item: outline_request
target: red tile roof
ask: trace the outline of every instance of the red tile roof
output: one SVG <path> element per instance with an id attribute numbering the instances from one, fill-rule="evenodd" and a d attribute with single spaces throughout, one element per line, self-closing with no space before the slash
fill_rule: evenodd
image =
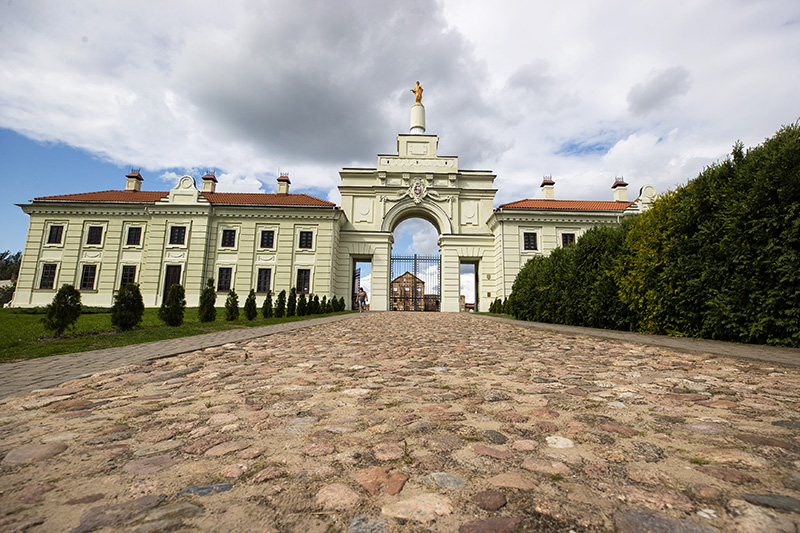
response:
<path id="1" fill-rule="evenodd" d="M 253 193 L 218 193 L 200 193 L 213 205 L 269 206 L 324 207 L 335 207 L 336 204 L 305 194 L 275 194 Z M 169 192 L 163 191 L 112 191 L 106 191 L 38 197 L 33 201 L 52 202 L 121 203 L 154 203 L 169 196 Z"/>
<path id="2" fill-rule="evenodd" d="M 524 199 L 522 200 L 505 204 L 499 206 L 498 209 L 526 209 L 539 210 L 602 211 L 623 211 L 635 202 L 607 201 L 589 201 L 567 200 Z"/>

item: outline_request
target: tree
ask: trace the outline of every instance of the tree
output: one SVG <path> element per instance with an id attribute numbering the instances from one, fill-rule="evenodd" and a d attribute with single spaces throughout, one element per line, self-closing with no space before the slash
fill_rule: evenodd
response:
<path id="1" fill-rule="evenodd" d="M 275 317 L 279 318 L 284 317 L 286 310 L 286 291 L 282 290 L 277 297 L 277 301 L 275 309 Z"/>
<path id="2" fill-rule="evenodd" d="M 179 284 L 176 284 L 171 286 L 167 299 L 162 303 L 158 314 L 160 319 L 170 326 L 176 327 L 182 325 L 184 318 L 184 314 L 186 306 L 185 293 L 183 286 Z"/>
<path id="3" fill-rule="evenodd" d="M 289 296 L 287 302 L 286 315 L 290 317 L 295 316 L 296 312 L 297 300 L 297 295 L 296 290 L 293 286 L 290 290 Z"/>
<path id="4" fill-rule="evenodd" d="M 17 279 L 21 263 L 22 256 L 22 252 L 17 252 L 13 254 L 9 251 L 0 252 L 0 280 L 15 280 Z"/>
<path id="5" fill-rule="evenodd" d="M 271 318 L 273 315 L 273 304 L 271 291 L 267 291 L 264 301 L 262 305 L 262 314 L 263 318 Z"/>
<path id="6" fill-rule="evenodd" d="M 235 290 L 231 289 L 228 294 L 225 304 L 225 320 L 230 321 L 237 320 L 239 317 L 239 305 L 238 296 Z"/>
<path id="7" fill-rule="evenodd" d="M 343 295 L 339 300 L 339 311 L 341 312 L 346 310 L 346 306 L 345 301 Z"/>
<path id="8" fill-rule="evenodd" d="M 326 295 L 324 295 L 321 301 L 320 306 L 320 312 L 323 314 L 328 314 L 331 312 L 328 305 L 329 304 Z"/>
<path id="9" fill-rule="evenodd" d="M 309 313 L 307 314 L 317 315 L 315 314 L 320 314 L 320 301 L 318 295 L 314 295 L 312 300 L 310 298 Z"/>
<path id="10" fill-rule="evenodd" d="M 296 312 L 298 316 L 304 316 L 308 314 L 308 309 L 306 297 L 305 293 L 301 293 L 297 299 L 297 307 Z"/>
<path id="11" fill-rule="evenodd" d="M 46 308 L 45 316 L 43 319 L 44 327 L 53 333 L 55 337 L 60 337 L 67 328 L 73 327 L 81 313 L 82 309 L 80 292 L 75 289 L 74 286 L 64 284 L 58 291 L 54 297 L 53 301 Z"/>
<path id="12" fill-rule="evenodd" d="M 251 289 L 245 302 L 244 309 L 245 318 L 248 320 L 254 320 L 258 314 L 257 310 L 255 289 Z"/>
<path id="13" fill-rule="evenodd" d="M 128 283 L 121 288 L 114 297 L 114 303 L 111 309 L 111 323 L 121 331 L 129 331 L 138 325 L 142 320 L 145 308 L 142 296 L 138 284 L 132 283 Z"/>
<path id="14" fill-rule="evenodd" d="M 215 305 L 217 297 L 213 279 L 209 278 L 206 285 L 201 294 L 199 302 L 198 317 L 200 322 L 213 322 L 216 318 L 216 310 Z"/>
<path id="15" fill-rule="evenodd" d="M 0 307 L 4 306 L 6 303 L 10 302 L 13 298 L 16 286 L 16 279 L 8 286 L 4 287 L 0 287 Z"/>

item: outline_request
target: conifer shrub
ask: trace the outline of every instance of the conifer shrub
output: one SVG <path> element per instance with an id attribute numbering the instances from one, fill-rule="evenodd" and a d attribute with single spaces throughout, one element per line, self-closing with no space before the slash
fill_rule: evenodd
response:
<path id="1" fill-rule="evenodd" d="M 171 287 L 166 300 L 162 303 L 158 314 L 160 319 L 170 326 L 176 327 L 182 325 L 184 318 L 184 314 L 186 306 L 185 293 L 183 286 L 179 284 L 176 284 Z"/>
<path id="2" fill-rule="evenodd" d="M 328 302 L 327 297 L 328 296 L 324 295 L 320 303 L 320 312 L 323 314 L 328 314 L 331 312 L 328 306 Z"/>
<path id="3" fill-rule="evenodd" d="M 297 308 L 296 310 L 297 316 L 304 316 L 308 314 L 308 307 L 305 293 L 301 293 L 297 299 Z"/>
<path id="4" fill-rule="evenodd" d="M 296 315 L 297 297 L 296 288 L 292 287 L 289 294 L 287 301 L 286 308 L 286 316 L 291 317 Z"/>
<path id="5" fill-rule="evenodd" d="M 286 295 L 286 291 L 282 290 L 279 294 L 277 298 L 277 303 L 276 303 L 274 316 L 278 318 L 284 317 L 286 312 L 286 302 L 287 300 Z"/>
<path id="6" fill-rule="evenodd" d="M 239 306 L 238 296 L 235 290 L 231 289 L 228 294 L 225 304 L 225 317 L 226 321 L 238 320 L 240 311 Z"/>
<path id="7" fill-rule="evenodd" d="M 318 295 L 314 295 L 313 298 L 310 303 L 310 310 L 309 314 L 315 315 L 320 314 L 320 301 Z"/>
<path id="8" fill-rule="evenodd" d="M 200 322 L 213 322 L 216 318 L 216 310 L 215 306 L 217 294 L 214 285 L 214 280 L 209 278 L 206 285 L 201 294 L 199 302 L 198 317 Z"/>
<path id="9" fill-rule="evenodd" d="M 45 329 L 52 332 L 55 337 L 60 337 L 66 329 L 73 327 L 81 313 L 82 309 L 80 292 L 72 285 L 64 284 L 58 291 L 50 304 L 46 306 L 45 315 L 43 321 Z"/>
<path id="10" fill-rule="evenodd" d="M 138 325 L 141 321 L 143 317 L 145 308 L 140 290 L 138 284 L 130 283 L 123 286 L 117 293 L 114 298 L 114 302 L 111 311 L 111 324 L 121 331 L 129 331 Z"/>
<path id="11" fill-rule="evenodd" d="M 245 301 L 244 310 L 244 315 L 247 320 L 253 320 L 257 317 L 258 313 L 255 290 L 251 289 Z"/>
<path id="12" fill-rule="evenodd" d="M 338 307 L 340 312 L 346 310 L 346 306 L 344 297 L 343 296 L 339 298 L 339 305 Z"/>
<path id="13" fill-rule="evenodd" d="M 274 311 L 271 291 L 267 291 L 264 301 L 261 308 L 262 316 L 264 318 L 272 318 Z"/>

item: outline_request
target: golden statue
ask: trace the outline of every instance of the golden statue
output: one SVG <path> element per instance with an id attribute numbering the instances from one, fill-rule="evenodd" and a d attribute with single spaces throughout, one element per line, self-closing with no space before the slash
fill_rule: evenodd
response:
<path id="1" fill-rule="evenodd" d="M 416 97 L 416 99 L 415 103 L 419 104 L 423 103 L 421 101 L 422 97 L 423 89 L 421 86 L 419 81 L 417 81 L 415 87 L 410 90 L 410 91 L 414 93 Z"/>

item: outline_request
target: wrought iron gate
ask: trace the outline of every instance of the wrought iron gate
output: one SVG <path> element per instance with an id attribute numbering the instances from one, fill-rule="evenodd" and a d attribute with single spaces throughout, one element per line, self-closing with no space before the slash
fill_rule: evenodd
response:
<path id="1" fill-rule="evenodd" d="M 356 268 L 353 273 L 353 292 L 351 300 L 351 310 L 358 310 L 357 297 L 358 291 L 360 286 L 361 272 L 361 268 Z"/>
<path id="2" fill-rule="evenodd" d="M 439 311 L 441 306 L 441 261 L 440 256 L 420 256 L 416 254 L 412 256 L 391 256 L 390 309 L 397 311 Z"/>

